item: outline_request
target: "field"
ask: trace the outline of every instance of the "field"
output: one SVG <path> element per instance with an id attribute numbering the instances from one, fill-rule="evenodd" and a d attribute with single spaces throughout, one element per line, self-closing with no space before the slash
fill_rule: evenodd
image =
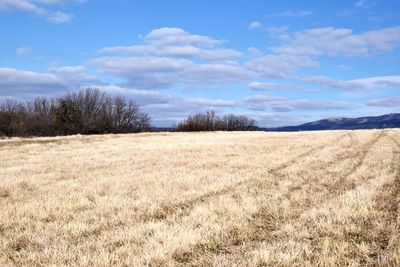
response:
<path id="1" fill-rule="evenodd" d="M 0 265 L 110 266 L 267 266 L 342 265 L 400 266 L 400 129 L 386 130 L 306 132 L 296 133 L 235 132 L 227 133 L 167 133 L 126 135 L 76 136 L 55 138 L 9 139 L 0 140 Z"/>

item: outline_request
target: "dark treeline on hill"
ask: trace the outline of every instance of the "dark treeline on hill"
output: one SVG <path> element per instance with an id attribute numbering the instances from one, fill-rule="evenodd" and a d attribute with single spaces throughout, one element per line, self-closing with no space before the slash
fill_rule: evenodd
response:
<path id="1" fill-rule="evenodd" d="M 241 115 L 228 114 L 221 117 L 216 115 L 214 111 L 208 111 L 204 114 L 200 113 L 189 117 L 177 126 L 177 131 L 246 131 L 257 130 L 256 121 L 245 116 Z"/>
<path id="2" fill-rule="evenodd" d="M 49 136 L 79 134 L 129 133 L 147 131 L 150 127 L 150 119 L 148 115 L 140 111 L 138 106 L 132 101 L 120 96 L 109 96 L 97 89 L 84 89 L 74 93 L 69 93 L 57 99 L 53 99 L 41 97 L 36 98 L 32 102 L 20 103 L 10 100 L 6 100 L 0 107 L 0 136 Z"/>
<path id="3" fill-rule="evenodd" d="M 138 106 L 132 101 L 120 96 L 109 96 L 97 89 L 88 88 L 74 93 L 68 93 L 56 99 L 42 97 L 38 97 L 32 101 L 25 103 L 9 100 L 0 103 L 0 137 L 4 136 L 8 137 L 47 136 L 82 134 L 132 133 L 148 131 L 246 131 L 261 129 L 256 126 L 256 121 L 245 116 L 231 114 L 220 117 L 213 111 L 208 111 L 204 114 L 200 113 L 189 117 L 175 128 L 155 128 L 150 126 L 150 117 L 145 113 L 141 112 Z"/>

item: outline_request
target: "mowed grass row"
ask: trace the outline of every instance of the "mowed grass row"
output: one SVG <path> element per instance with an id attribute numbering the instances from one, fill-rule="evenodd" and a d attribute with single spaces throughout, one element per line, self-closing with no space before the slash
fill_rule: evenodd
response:
<path id="1" fill-rule="evenodd" d="M 254 266 L 331 265 L 400 265 L 400 218 L 398 214 L 400 189 L 400 130 L 382 130 L 305 132 L 297 133 L 234 132 L 198 133 L 173 133 L 91 136 L 0 140 L 0 265 L 62 265 L 99 266 L 118 265 L 141 266 Z"/>

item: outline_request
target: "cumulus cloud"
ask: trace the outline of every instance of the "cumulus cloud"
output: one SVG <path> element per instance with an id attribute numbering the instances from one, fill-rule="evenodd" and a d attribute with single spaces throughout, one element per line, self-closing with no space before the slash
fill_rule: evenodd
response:
<path id="1" fill-rule="evenodd" d="M 360 0 L 356 1 L 356 2 L 354 6 L 356 8 L 361 8 L 366 9 L 364 8 L 369 8 L 373 7 L 376 3 L 376 1 L 364 0 Z"/>
<path id="2" fill-rule="evenodd" d="M 161 28 L 153 30 L 142 38 L 144 44 L 128 46 L 117 46 L 102 48 L 99 52 L 110 54 L 110 56 L 96 58 L 90 61 L 90 64 L 99 68 L 102 72 L 120 77 L 126 80 L 125 85 L 135 86 L 150 89 L 166 88 L 171 87 L 178 83 L 187 83 L 216 84 L 240 82 L 244 80 L 248 80 L 255 76 L 254 72 L 245 68 L 239 61 L 242 56 L 241 52 L 235 50 L 222 47 L 223 41 L 207 36 L 192 34 L 180 28 Z"/>
<path id="3" fill-rule="evenodd" d="M 181 71 L 186 68 L 193 64 L 191 61 L 184 59 L 171 58 L 163 57 L 104 57 L 102 58 L 98 58 L 90 62 L 95 65 L 105 72 L 120 75 L 122 76 L 139 75 L 150 73 L 171 73 Z"/>
<path id="4" fill-rule="evenodd" d="M 349 81 L 355 83 L 363 84 L 364 88 L 369 89 L 387 88 L 400 87 L 400 76 L 378 76 L 374 77 L 370 77 L 359 79 Z"/>
<path id="5" fill-rule="evenodd" d="M 72 21 L 73 15 L 58 10 L 54 10 L 53 6 L 61 4 L 65 4 L 70 2 L 81 3 L 85 2 L 85 0 L 0 0 L 0 10 L 16 10 L 33 14 L 34 15 L 46 18 L 49 22 L 56 23 L 66 23 Z"/>
<path id="6" fill-rule="evenodd" d="M 68 89 L 81 86 L 85 84 L 94 84 L 98 82 L 96 78 L 86 73 L 86 69 L 81 66 L 72 66 L 68 67 L 51 68 L 48 72 L 38 72 L 14 69 L 15 68 L 0 68 L 0 96 L 8 96 L 30 94 L 34 93 L 36 94 L 41 93 L 45 94 L 50 93 L 56 93 Z"/>
<path id="7" fill-rule="evenodd" d="M 265 76 L 272 77 L 283 78 L 294 74 L 297 69 L 302 68 L 313 68 L 318 67 L 318 63 L 310 58 L 311 57 L 304 56 L 285 54 L 281 54 L 277 55 L 267 55 L 256 58 L 246 62 L 246 67 L 249 69 L 261 74 Z"/>
<path id="8" fill-rule="evenodd" d="M 53 74 L 65 84 L 68 85 L 79 85 L 93 83 L 98 83 L 98 80 L 96 76 L 88 74 L 86 68 L 83 66 L 62 66 L 60 67 L 52 67 L 49 69 L 49 73 Z"/>
<path id="9" fill-rule="evenodd" d="M 286 26 L 279 26 L 277 27 L 267 27 L 266 29 L 268 33 L 271 38 L 276 39 L 282 41 L 286 41 L 290 40 L 289 28 Z"/>
<path id="10" fill-rule="evenodd" d="M 280 78 L 293 78 L 299 69 L 312 68 L 319 68 L 317 56 L 326 54 L 331 56 L 342 55 L 349 56 L 366 55 L 372 52 L 385 51 L 390 51 L 400 46 L 400 27 L 388 28 L 356 34 L 350 29 L 322 28 L 316 28 L 298 32 L 290 33 L 287 27 L 270 29 L 270 35 L 280 41 L 281 45 L 270 47 L 271 53 L 265 54 L 254 48 L 248 49 L 247 54 L 251 57 L 243 57 L 244 53 L 236 50 L 223 47 L 226 42 L 208 36 L 193 34 L 179 28 L 162 28 L 153 30 L 140 39 L 144 44 L 125 46 L 115 46 L 102 48 L 99 52 L 109 54 L 109 56 L 93 59 L 90 63 L 105 73 L 117 76 L 126 80 L 125 84 L 146 88 L 166 88 L 171 87 L 178 83 L 200 83 L 204 84 L 217 83 L 248 83 L 252 80 L 269 77 Z M 353 81 L 342 81 L 322 76 L 308 77 L 304 82 L 320 84 L 330 87 L 350 90 L 364 88 L 364 84 Z M 262 85 L 258 84 L 252 84 L 251 89 L 261 89 Z"/>
<path id="11" fill-rule="evenodd" d="M 261 23 L 258 21 L 254 21 L 249 24 L 248 29 L 254 30 L 258 29 L 262 27 L 262 23 Z"/>
<path id="12" fill-rule="evenodd" d="M 279 84 L 274 83 L 256 82 L 252 82 L 248 84 L 249 88 L 253 89 L 254 90 L 274 90 L 278 89 L 278 90 L 282 89 L 286 88 L 285 87 Z"/>
<path id="13" fill-rule="evenodd" d="M 223 41 L 206 36 L 191 34 L 180 28 L 162 28 L 153 30 L 143 38 L 145 45 L 120 46 L 106 47 L 101 49 L 100 52 L 107 53 L 124 53 L 144 56 L 171 57 L 188 57 L 199 58 L 207 60 L 216 60 L 216 61 L 237 59 L 241 57 L 242 53 L 233 49 L 217 48 L 215 47 L 223 43 Z"/>
<path id="14" fill-rule="evenodd" d="M 370 90 L 386 88 L 391 88 L 400 87 L 400 76 L 382 76 L 359 78 L 361 79 L 345 80 L 335 79 L 330 77 L 324 76 L 309 76 L 307 77 L 294 77 L 295 80 L 300 82 L 317 84 L 325 86 L 329 88 L 334 88 L 348 90 Z"/>
<path id="15" fill-rule="evenodd" d="M 100 69 L 104 73 L 124 78 L 127 85 L 150 89 L 167 88 L 173 86 L 177 81 L 179 77 L 179 73 L 183 72 L 187 68 L 193 65 L 193 62 L 185 59 L 179 58 L 155 57 L 102 57 L 91 61 L 90 64 Z"/>
<path id="16" fill-rule="evenodd" d="M 0 9 L 5 10 L 18 10 L 31 13 L 37 15 L 43 16 L 46 12 L 46 10 L 27 0 L 0 0 Z"/>
<path id="17" fill-rule="evenodd" d="M 354 90 L 365 89 L 365 84 L 361 82 L 353 81 L 347 81 L 335 79 L 325 76 L 311 76 L 309 77 L 298 77 L 297 80 L 302 82 L 311 83 L 322 85 L 327 87 L 334 88 L 349 90 Z"/>
<path id="18" fill-rule="evenodd" d="M 39 3 L 49 5 L 56 5 L 70 3 L 68 2 L 78 3 L 80 4 L 85 2 L 88 0 L 32 0 L 31 2 Z"/>
<path id="19" fill-rule="evenodd" d="M 64 13 L 59 11 L 52 13 L 47 16 L 48 21 L 58 24 L 59 23 L 65 23 L 69 22 L 73 19 L 73 15 L 71 14 Z"/>
<path id="20" fill-rule="evenodd" d="M 297 125 L 310 121 L 310 119 L 307 119 L 303 116 L 294 115 L 286 113 L 263 112 L 258 112 L 256 113 L 251 115 L 251 117 L 257 120 L 258 125 L 263 126 L 272 127 L 276 127 L 292 125 Z"/>
<path id="21" fill-rule="evenodd" d="M 331 101 L 319 100 L 299 99 L 301 100 L 289 101 L 289 105 L 292 109 L 297 110 L 295 109 L 304 110 L 336 110 L 349 109 L 353 106 L 352 105 L 346 102 L 340 101 Z"/>
<path id="22" fill-rule="evenodd" d="M 311 68 L 320 67 L 316 59 L 318 56 L 327 55 L 332 57 L 337 56 L 345 56 L 350 57 L 372 55 L 377 53 L 388 52 L 400 47 L 400 27 L 395 27 L 387 28 L 356 34 L 350 29 L 342 28 L 315 28 L 297 32 L 291 33 L 285 27 L 281 28 L 273 28 L 269 29 L 270 35 L 282 43 L 268 48 L 273 54 L 261 55 L 257 56 L 244 64 L 247 68 L 260 74 L 266 77 L 286 78 L 295 76 L 298 69 Z M 365 86 L 355 81 L 344 81 L 336 80 L 326 77 L 317 76 L 308 78 L 308 82 L 326 85 L 330 87 L 346 89 L 359 89 Z"/>
<path id="23" fill-rule="evenodd" d="M 386 107 L 400 108 L 400 96 L 390 96 L 392 97 L 388 97 L 372 100 L 367 102 L 368 107 L 369 106 Z"/>
<path id="24" fill-rule="evenodd" d="M 162 87 L 170 87 L 177 83 L 205 83 L 212 84 L 231 83 L 251 79 L 253 73 L 245 69 L 241 66 L 237 64 L 208 63 L 200 64 L 181 58 L 133 57 L 112 57 L 110 58 L 99 58 L 92 61 L 91 64 L 97 67 L 103 72 L 125 78 L 130 85 L 151 89 L 158 89 Z"/>
<path id="25" fill-rule="evenodd" d="M 179 80 L 180 82 L 199 83 L 203 82 L 212 83 L 230 83 L 239 82 L 251 79 L 255 74 L 247 70 L 238 64 L 221 64 L 216 63 L 212 64 L 197 64 L 192 67 L 185 70 Z"/>
<path id="26" fill-rule="evenodd" d="M 271 18 L 276 17 L 304 17 L 309 16 L 313 14 L 313 12 L 305 10 L 288 10 L 277 13 L 270 14 L 267 16 Z"/>
<path id="27" fill-rule="evenodd" d="M 11 68 L 0 68 L 0 88 L 2 88 L 1 93 L 11 93 L 15 90 L 19 92 L 28 88 L 35 91 L 39 89 L 41 90 L 45 90 L 52 86 L 57 87 L 61 85 L 61 81 L 55 75 L 47 73 L 41 73 L 28 71 L 24 71 Z M 7 89 L 12 91 L 10 92 L 6 92 Z"/>
<path id="28" fill-rule="evenodd" d="M 248 97 L 243 101 L 242 105 L 244 108 L 261 111 L 270 110 L 277 112 L 288 112 L 298 110 L 335 110 L 348 109 L 352 107 L 348 102 L 336 101 L 315 100 L 307 99 L 288 99 L 280 96 L 258 95 L 254 95 L 249 97 Z"/>
<path id="29" fill-rule="evenodd" d="M 284 44 L 276 46 L 270 48 L 273 52 L 281 54 L 301 55 L 314 56 L 324 54 L 331 56 L 338 56 L 342 55 L 347 56 L 358 56 L 367 55 L 372 53 L 385 52 L 390 51 L 396 48 L 400 47 L 400 27 L 394 27 L 371 31 L 369 31 L 359 34 L 355 34 L 351 29 L 341 28 L 335 28 L 329 27 L 327 28 L 316 28 L 293 33 Z"/>
<path id="30" fill-rule="evenodd" d="M 216 45 L 221 43 L 222 41 L 206 36 L 191 34 L 180 28 L 162 27 L 164 28 L 155 29 L 146 35 L 146 39 L 156 43 L 167 45 L 184 45 L 188 44 L 197 45 L 206 45 L 211 46 Z"/>
<path id="31" fill-rule="evenodd" d="M 17 55 L 22 57 L 25 56 L 29 55 L 32 51 L 33 50 L 29 47 L 20 47 L 16 49 L 16 53 Z"/>

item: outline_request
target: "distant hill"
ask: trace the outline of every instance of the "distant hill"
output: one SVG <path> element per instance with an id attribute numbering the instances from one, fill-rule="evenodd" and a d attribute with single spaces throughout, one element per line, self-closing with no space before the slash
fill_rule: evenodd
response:
<path id="1" fill-rule="evenodd" d="M 344 130 L 361 129 L 392 128 L 400 128 L 400 113 L 393 113 L 374 117 L 346 118 L 332 118 L 320 120 L 303 124 L 296 126 L 290 126 L 270 128 L 267 130 L 272 131 L 301 131 L 324 130 L 337 130 L 342 129 Z"/>

